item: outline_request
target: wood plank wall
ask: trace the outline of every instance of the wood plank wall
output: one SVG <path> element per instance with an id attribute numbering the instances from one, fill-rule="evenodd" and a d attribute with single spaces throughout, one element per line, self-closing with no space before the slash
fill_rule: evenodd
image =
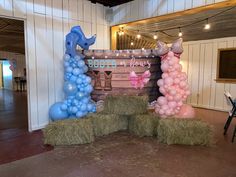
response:
<path id="1" fill-rule="evenodd" d="M 184 49 L 184 52 L 181 57 L 181 63 L 183 66 L 184 71 L 188 74 L 188 81 L 190 85 L 192 94 L 186 101 L 194 106 L 212 109 L 217 110 L 228 111 L 230 107 L 227 105 L 226 100 L 223 94 L 225 91 L 229 91 L 232 95 L 232 96 L 236 98 L 236 84 L 224 83 L 216 83 L 215 78 L 216 80 L 217 62 L 217 53 L 219 48 L 227 48 L 236 47 L 236 37 L 232 37 L 228 38 L 222 38 L 210 40 L 205 40 L 189 42 L 185 42 L 183 45 Z"/>
<path id="2" fill-rule="evenodd" d="M 162 15 L 180 11 L 202 6 L 216 3 L 221 2 L 227 0 L 135 0 L 115 7 L 113 7 L 113 20 L 111 24 L 112 26 L 115 25 L 133 21 L 144 19 L 148 18 Z"/>
<path id="3" fill-rule="evenodd" d="M 91 48 L 96 49 L 109 49 L 109 25 L 105 19 L 105 12 L 106 8 L 100 4 L 93 4 L 86 0 L 0 0 L 0 16 L 3 17 L 21 19 L 25 21 L 25 40 L 27 49 L 26 52 L 26 61 L 28 77 L 28 104 L 29 126 L 30 131 L 42 128 L 49 123 L 48 110 L 51 105 L 57 101 L 61 101 L 64 97 L 62 93 L 63 79 L 63 55 L 65 50 L 64 45 L 64 38 L 72 26 L 77 25 L 81 25 L 86 35 L 98 34 L 96 44 Z"/>

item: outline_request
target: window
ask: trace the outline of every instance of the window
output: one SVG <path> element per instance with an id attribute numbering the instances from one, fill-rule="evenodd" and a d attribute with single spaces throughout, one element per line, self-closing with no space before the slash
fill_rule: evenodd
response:
<path id="1" fill-rule="evenodd" d="M 219 49 L 218 52 L 217 72 L 217 76 L 216 81 L 219 82 L 235 82 L 236 84 L 236 48 L 230 48 L 226 49 Z"/>

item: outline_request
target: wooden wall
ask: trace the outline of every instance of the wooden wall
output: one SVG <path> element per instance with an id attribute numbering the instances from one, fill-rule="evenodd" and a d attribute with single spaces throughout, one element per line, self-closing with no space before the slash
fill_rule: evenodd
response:
<path id="1" fill-rule="evenodd" d="M 93 4 L 86 0 L 0 0 L 0 16 L 3 17 L 21 19 L 25 21 L 25 29 L 26 57 L 28 88 L 28 104 L 29 126 L 29 130 L 35 130 L 43 127 L 49 122 L 48 113 L 49 106 L 57 101 L 61 101 L 64 97 L 62 90 L 63 82 L 63 67 L 62 60 L 65 49 L 64 48 L 64 38 L 72 26 L 77 25 L 81 25 L 86 35 L 98 34 L 96 44 L 91 48 L 98 49 L 109 49 L 109 26 L 105 19 L 105 7 L 99 4 Z"/>
<path id="2" fill-rule="evenodd" d="M 187 102 L 194 106 L 213 109 L 218 110 L 230 110 L 226 102 L 224 95 L 223 96 L 224 91 L 229 91 L 232 95 L 232 96 L 236 98 L 236 84 L 224 83 L 216 83 L 215 78 L 216 80 L 217 62 L 217 53 L 219 48 L 225 48 L 236 47 L 236 37 L 231 37 L 229 38 L 222 38 L 210 40 L 205 40 L 189 42 L 185 42 L 183 46 L 184 46 L 184 52 L 181 57 L 181 64 L 183 64 L 184 71 L 188 74 L 188 81 L 191 87 L 192 95 L 188 98 Z"/>
<path id="3" fill-rule="evenodd" d="M 113 7 L 113 20 L 112 25 L 115 25 L 133 21 L 144 19 L 148 18 L 162 15 L 184 10 L 191 9 L 193 8 L 211 4 L 223 1 L 227 1 L 225 0 L 136 0 L 123 4 L 119 6 Z"/>

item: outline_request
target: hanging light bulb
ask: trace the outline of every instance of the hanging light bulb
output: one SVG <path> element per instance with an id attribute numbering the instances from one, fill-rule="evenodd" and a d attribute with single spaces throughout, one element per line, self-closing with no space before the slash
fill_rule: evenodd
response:
<path id="1" fill-rule="evenodd" d="M 208 19 L 206 19 L 206 23 L 204 27 L 205 30 L 209 30 L 211 26 L 210 25 L 208 22 Z"/>
<path id="2" fill-rule="evenodd" d="M 153 37 L 155 40 L 159 37 L 155 34 Z"/>
<path id="3" fill-rule="evenodd" d="M 183 34 L 180 27 L 179 26 L 179 31 L 178 36 L 181 37 L 183 36 Z"/>
<path id="4" fill-rule="evenodd" d="M 124 35 L 124 31 L 122 29 L 121 34 L 122 35 Z"/>
<path id="5" fill-rule="evenodd" d="M 138 33 L 136 37 L 139 39 L 141 38 L 141 35 L 139 34 L 139 30 Z"/>
<path id="6" fill-rule="evenodd" d="M 134 44 L 134 42 L 131 42 L 131 46 L 135 45 Z"/>

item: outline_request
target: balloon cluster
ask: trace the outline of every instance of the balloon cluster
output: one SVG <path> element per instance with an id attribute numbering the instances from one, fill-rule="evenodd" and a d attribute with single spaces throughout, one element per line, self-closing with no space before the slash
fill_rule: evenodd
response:
<path id="1" fill-rule="evenodd" d="M 80 35 L 84 36 L 80 27 L 78 26 L 72 28 L 71 33 L 68 34 L 66 40 L 66 49 L 67 47 L 66 53 L 64 56 L 64 85 L 63 87 L 66 98 L 63 102 L 59 102 L 52 105 L 49 111 L 49 115 L 52 120 L 56 120 L 63 119 L 71 117 L 75 117 L 80 118 L 86 115 L 91 112 L 96 112 L 96 108 L 95 104 L 91 99 L 90 95 L 93 90 L 91 83 L 91 78 L 85 74 L 88 70 L 88 68 L 84 61 L 84 56 L 76 52 L 74 48 L 78 44 L 84 46 L 81 44 L 86 44 L 86 48 L 94 43 L 95 39 L 92 43 L 90 39 L 85 38 Z M 73 38 L 70 36 L 78 36 L 78 38 Z"/>
<path id="2" fill-rule="evenodd" d="M 171 49 L 165 44 L 161 42 L 158 42 L 158 48 L 157 52 L 161 57 L 162 61 L 161 62 L 161 70 L 163 71 L 162 78 L 157 81 L 157 85 L 159 86 L 159 90 L 163 95 L 158 98 L 155 107 L 155 112 L 159 114 L 160 116 L 164 118 L 166 117 L 170 117 L 178 114 L 183 106 L 183 103 L 187 98 L 190 93 L 189 87 L 187 81 L 187 77 L 186 73 L 182 72 L 182 66 L 179 62 L 179 58 L 181 53 L 183 52 L 182 43 L 182 39 L 178 39 L 172 46 Z"/>

